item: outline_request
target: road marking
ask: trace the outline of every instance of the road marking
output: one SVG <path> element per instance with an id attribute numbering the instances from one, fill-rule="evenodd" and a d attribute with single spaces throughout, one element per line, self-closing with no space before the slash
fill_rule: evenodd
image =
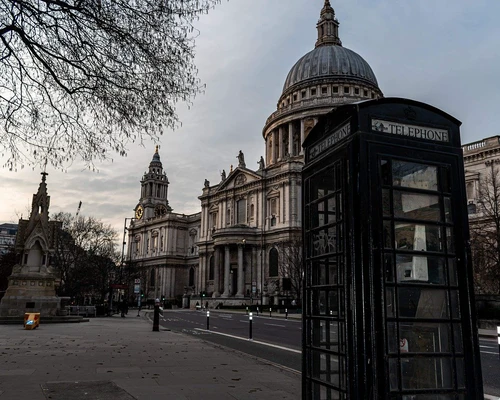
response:
<path id="1" fill-rule="evenodd" d="M 251 340 L 253 343 L 264 345 L 275 348 L 292 352 L 300 354 L 302 353 L 302 351 L 288 348 L 264 342 L 253 340 Z M 215 332 L 209 331 L 210 333 L 214 333 L 218 335 L 221 335 L 241 340 L 250 341 L 250 340 L 250 339 L 232 335 L 220 332 Z M 205 330 L 200 328 L 196 328 L 195 329 L 200 330 L 207 331 Z"/>
<path id="2" fill-rule="evenodd" d="M 264 323 L 264 325 L 272 326 L 281 327 L 286 327 L 286 325 L 274 324 L 268 323 Z"/>
<path id="3" fill-rule="evenodd" d="M 496 347 L 493 346 L 479 345 L 480 348 L 490 348 L 494 349 Z"/>
<path id="4" fill-rule="evenodd" d="M 496 396 L 488 395 L 489 394 L 484 394 L 484 399 L 493 400 L 500 400 L 500 397 Z"/>
<path id="5" fill-rule="evenodd" d="M 480 351 L 480 353 L 487 354 L 497 355 L 500 353 L 496 352 Z"/>

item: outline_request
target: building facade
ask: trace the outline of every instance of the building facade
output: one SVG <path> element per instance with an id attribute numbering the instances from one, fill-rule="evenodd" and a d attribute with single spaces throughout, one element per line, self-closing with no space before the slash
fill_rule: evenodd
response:
<path id="1" fill-rule="evenodd" d="M 200 213 L 189 215 L 174 213 L 168 202 L 168 188 L 169 182 L 161 162 L 157 147 L 149 166 L 141 181 L 141 195 L 138 203 L 135 208 L 135 217 L 131 218 L 129 226 L 125 226 L 124 239 L 128 231 L 128 239 L 127 264 L 139 270 L 140 288 L 139 292 L 130 296 L 130 300 L 136 301 L 142 292 L 145 300 L 158 298 L 173 299 L 184 294 L 190 294 L 194 292 L 196 284 L 195 275 L 199 264 L 197 243 L 200 229 Z"/>
<path id="2" fill-rule="evenodd" d="M 318 33 L 314 49 L 299 59 L 289 72 L 275 110 L 266 120 L 262 133 L 265 144 L 265 154 L 258 162 L 258 170 L 248 169 L 241 149 L 237 156 L 238 166 L 227 174 L 223 171 L 219 182 L 210 184 L 206 179 L 200 198 L 201 212 L 193 215 L 175 214 L 167 205 L 168 180 L 163 172 L 157 150 L 141 184 L 141 198 L 135 209 L 135 217 L 128 229 L 128 258 L 147 271 L 147 291 L 149 297 L 173 297 L 183 294 L 204 301 L 231 304 L 281 304 L 301 296 L 296 269 L 302 262 L 292 262 L 293 250 L 299 243 L 302 222 L 301 211 L 301 174 L 303 163 L 302 143 L 319 118 L 339 105 L 362 100 L 379 98 L 383 96 L 373 72 L 369 65 L 359 54 L 342 46 L 339 34 L 339 24 L 329 0 L 325 0 L 316 28 Z"/>
<path id="3" fill-rule="evenodd" d="M 0 255 L 5 254 L 10 250 L 14 248 L 15 240 L 18 228 L 18 224 L 6 223 L 2 223 L 4 224 L 0 224 Z"/>
<path id="4" fill-rule="evenodd" d="M 500 294 L 500 238 L 500 136 L 493 136 L 463 146 L 467 198 L 471 238 L 472 258 L 475 277 L 475 292 L 480 295 L 496 295 Z"/>

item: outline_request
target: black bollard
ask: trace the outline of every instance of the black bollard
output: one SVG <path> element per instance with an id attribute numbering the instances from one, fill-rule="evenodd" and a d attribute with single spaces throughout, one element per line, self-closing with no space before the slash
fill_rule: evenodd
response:
<path id="1" fill-rule="evenodd" d="M 207 309 L 207 330 L 209 330 L 209 319 L 210 313 Z"/>
<path id="2" fill-rule="evenodd" d="M 259 314 L 259 307 L 257 307 L 256 309 L 257 313 L 257 317 Z"/>
<path id="3" fill-rule="evenodd" d="M 499 349 L 499 358 L 500 356 L 500 326 L 497 326 L 498 343 Z"/>
<path id="4" fill-rule="evenodd" d="M 269 317 L 271 317 L 272 309 L 273 308 L 269 308 Z"/>
<path id="5" fill-rule="evenodd" d="M 159 307 L 160 305 L 158 298 L 155 302 L 154 309 L 153 329 L 153 331 L 158 332 L 159 330 L 159 317 L 160 311 Z"/>
<path id="6" fill-rule="evenodd" d="M 253 320 L 252 312 L 250 312 L 249 315 L 249 339 L 252 340 L 252 318 Z"/>
<path id="7" fill-rule="evenodd" d="M 285 318 L 288 319 L 288 312 L 286 307 L 285 310 Z"/>

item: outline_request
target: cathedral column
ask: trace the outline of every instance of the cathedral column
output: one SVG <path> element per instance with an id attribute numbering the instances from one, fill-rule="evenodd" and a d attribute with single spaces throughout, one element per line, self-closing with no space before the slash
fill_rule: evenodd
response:
<path id="1" fill-rule="evenodd" d="M 171 274 L 170 289 L 171 297 L 173 297 L 176 293 L 175 287 L 176 277 L 176 266 L 174 266 L 171 270 Z"/>
<path id="2" fill-rule="evenodd" d="M 229 288 L 230 280 L 230 250 L 229 245 L 225 245 L 227 246 L 224 246 L 224 293 L 223 291 L 222 297 L 226 297 L 226 298 L 230 296 Z"/>
<path id="3" fill-rule="evenodd" d="M 291 226 L 297 226 L 297 215 L 299 211 L 297 208 L 297 196 L 296 181 L 293 177 L 290 181 L 290 220 Z"/>
<path id="4" fill-rule="evenodd" d="M 258 293 L 258 294 L 256 298 L 258 304 L 261 297 L 262 287 L 261 282 L 262 278 L 262 258 L 263 257 L 259 256 L 262 252 L 262 248 L 258 249 L 255 245 L 254 251 L 254 255 L 255 255 L 254 259 L 256 260 L 256 275 L 254 279 L 256 282 L 256 286 Z"/>
<path id="5" fill-rule="evenodd" d="M 293 152 L 293 122 L 290 122 L 288 125 L 288 152 L 290 156 L 290 157 L 294 155 Z"/>
<path id="6" fill-rule="evenodd" d="M 305 126 L 304 125 L 304 119 L 301 119 L 300 122 L 300 140 L 299 147 L 300 155 L 303 155 L 303 150 L 302 143 L 303 143 L 305 138 L 304 137 Z"/>
<path id="7" fill-rule="evenodd" d="M 280 161 L 284 159 L 283 136 L 284 138 L 284 128 L 281 124 L 278 129 L 278 161 Z"/>
<path id="8" fill-rule="evenodd" d="M 173 228 L 173 248 L 172 248 L 174 256 L 177 252 L 177 242 L 178 228 L 179 227 L 175 226 Z"/>
<path id="9" fill-rule="evenodd" d="M 271 159 L 273 164 L 277 161 L 276 146 L 277 136 L 277 132 L 274 130 L 273 129 L 272 136 L 272 142 L 271 155 Z"/>
<path id="10" fill-rule="evenodd" d="M 219 289 L 219 284 L 220 276 L 219 272 L 220 266 L 220 251 L 218 247 L 215 247 L 214 252 L 214 291 L 212 297 L 218 297 L 220 296 Z"/>
<path id="11" fill-rule="evenodd" d="M 238 244 L 238 273 L 237 292 L 236 297 L 244 297 L 244 282 L 243 261 L 243 246 L 242 244 Z"/>

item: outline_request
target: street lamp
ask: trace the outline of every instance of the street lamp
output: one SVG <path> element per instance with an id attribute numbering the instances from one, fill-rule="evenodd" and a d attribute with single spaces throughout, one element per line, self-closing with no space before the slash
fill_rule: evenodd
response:
<path id="1" fill-rule="evenodd" d="M 124 220 L 124 228 L 123 235 L 122 248 L 120 266 L 120 274 L 119 281 L 120 285 L 123 284 L 123 276 L 124 260 L 126 240 L 127 224 L 127 220 L 133 221 L 137 218 L 131 217 L 126 217 Z M 112 315 L 112 307 L 113 291 L 113 287 L 111 287 L 110 290 L 110 306 L 109 304 L 110 311 L 110 315 Z M 120 291 L 122 290 L 120 287 Z M 124 299 L 119 299 L 122 300 Z"/>

